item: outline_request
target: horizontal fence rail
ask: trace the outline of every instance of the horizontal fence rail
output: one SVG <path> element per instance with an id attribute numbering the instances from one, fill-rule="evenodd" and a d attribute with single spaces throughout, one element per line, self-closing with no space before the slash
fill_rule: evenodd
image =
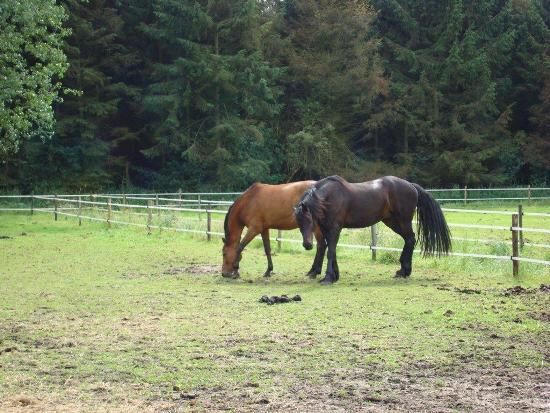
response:
<path id="1" fill-rule="evenodd" d="M 5 200 L 9 203 L 17 200 L 25 205 L 18 207 L 11 205 L 0 209 L 0 211 L 15 212 L 21 211 L 53 214 L 55 220 L 60 216 L 77 218 L 80 226 L 83 220 L 105 222 L 109 227 L 113 224 L 145 228 L 149 233 L 153 230 L 166 230 L 203 235 L 209 240 L 214 236 L 224 236 L 223 232 L 213 230 L 212 223 L 223 223 L 223 218 L 213 219 L 214 215 L 225 216 L 229 207 L 239 192 L 221 193 L 210 192 L 200 193 L 185 193 L 180 191 L 173 193 L 138 194 L 108 194 L 20 195 L 0 195 L 0 201 Z M 524 240 L 524 234 L 550 234 L 550 228 L 539 228 L 531 226 L 524 226 L 522 222 L 523 217 L 550 218 L 550 213 L 538 212 L 526 212 L 520 204 L 517 211 L 480 209 L 452 208 L 441 208 L 446 214 L 458 213 L 482 217 L 486 215 L 505 216 L 511 217 L 510 225 L 496 225 L 448 222 L 450 228 L 495 231 L 505 231 L 512 236 L 493 239 L 462 237 L 453 237 L 453 241 L 460 241 L 474 244 L 485 244 L 497 247 L 511 242 L 512 254 L 488 254 L 464 252 L 450 252 L 448 256 L 501 260 L 511 260 L 513 267 L 513 274 L 517 276 L 520 262 L 549 266 L 550 261 L 532 257 L 521 256 L 520 252 L 524 246 L 531 248 L 550 248 L 549 243 Z M 512 199 L 550 199 L 550 197 L 532 197 L 532 191 L 550 191 L 550 188 L 527 188 L 473 189 L 435 189 L 430 191 L 435 193 L 457 191 L 463 192 L 465 198 L 452 198 L 454 202 L 466 202 L 478 199 L 466 197 L 469 191 L 528 191 L 528 197 L 512 198 L 508 197 L 488 198 L 478 198 L 485 200 Z M 377 251 L 402 251 L 402 248 L 380 245 L 378 237 L 378 224 L 371 228 L 370 243 L 361 244 L 341 242 L 337 247 L 355 249 L 370 250 L 375 260 Z M 187 222 L 193 222 L 202 228 L 188 228 L 173 226 L 168 220 L 176 220 L 183 219 Z M 280 230 L 275 240 L 280 250 L 281 243 L 301 243 L 301 240 L 283 237 Z M 153 224 L 153 215 L 157 221 L 164 219 L 168 221 Z M 231 200 L 204 198 L 222 196 Z M 132 223 L 132 217 L 142 221 Z"/>

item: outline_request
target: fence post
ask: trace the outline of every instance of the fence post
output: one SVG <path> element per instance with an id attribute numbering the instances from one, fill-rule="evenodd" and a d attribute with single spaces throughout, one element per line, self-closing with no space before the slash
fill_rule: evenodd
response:
<path id="1" fill-rule="evenodd" d="M 372 260 L 376 262 L 376 257 L 377 235 L 378 231 L 377 230 L 377 224 L 375 224 L 371 226 L 371 244 Z"/>
<path id="2" fill-rule="evenodd" d="M 147 215 L 148 213 L 147 220 L 147 228 L 148 234 L 151 234 L 152 217 L 151 204 L 151 200 L 147 200 Z"/>
<path id="3" fill-rule="evenodd" d="M 56 221 L 58 220 L 58 216 L 57 212 L 58 208 L 57 194 L 55 195 L 54 196 L 54 220 Z"/>
<path id="4" fill-rule="evenodd" d="M 202 217 L 201 210 L 202 206 L 201 205 L 201 197 L 202 196 L 198 195 L 198 203 L 199 215 L 199 219 L 200 221 Z"/>
<path id="5" fill-rule="evenodd" d="M 467 202 L 467 185 L 465 185 L 464 188 L 464 204 L 468 203 Z"/>
<path id="6" fill-rule="evenodd" d="M 160 216 L 160 209 L 158 209 L 159 205 L 159 198 L 158 194 L 155 194 L 155 205 L 157 208 L 157 215 Z"/>
<path id="7" fill-rule="evenodd" d="M 207 212 L 207 240 L 210 241 L 211 239 L 211 214 L 210 210 L 207 209 L 206 214 Z"/>
<path id="8" fill-rule="evenodd" d="M 34 213 L 34 193 L 31 193 L 30 204 L 30 215 L 32 216 Z"/>
<path id="9" fill-rule="evenodd" d="M 281 252 L 282 246 L 282 240 L 281 242 L 282 235 L 282 231 L 279 229 L 277 233 L 277 246 L 278 252 Z"/>
<path id="10" fill-rule="evenodd" d="M 182 190 L 183 189 L 179 188 L 178 193 L 178 207 L 181 208 L 182 204 Z"/>
<path id="11" fill-rule="evenodd" d="M 109 196 L 107 203 L 107 222 L 108 228 L 111 228 L 111 222 L 112 205 L 111 206 L 112 202 L 110 197 Z"/>
<path id="12" fill-rule="evenodd" d="M 523 215 L 522 204 L 519 204 L 518 207 L 518 227 L 521 228 L 522 228 L 523 224 Z M 521 229 L 519 232 L 519 244 L 520 250 L 523 249 L 524 243 L 523 235 L 523 231 Z"/>
<path id="13" fill-rule="evenodd" d="M 79 225 L 80 227 L 82 223 L 81 212 L 81 207 L 82 209 L 81 202 L 81 196 L 79 196 L 78 199 L 78 213 Z"/>
<path id="14" fill-rule="evenodd" d="M 517 228 L 519 223 L 519 219 L 518 214 L 512 214 L 512 229 L 511 227 L 512 234 L 512 255 L 511 260 L 512 258 L 513 272 L 513 276 L 517 276 L 519 272 L 519 261 L 515 260 L 514 261 L 514 257 L 519 257 L 518 236 L 518 232 Z"/>
<path id="15" fill-rule="evenodd" d="M 531 185 L 528 185 L 528 201 L 530 204 L 531 198 Z"/>

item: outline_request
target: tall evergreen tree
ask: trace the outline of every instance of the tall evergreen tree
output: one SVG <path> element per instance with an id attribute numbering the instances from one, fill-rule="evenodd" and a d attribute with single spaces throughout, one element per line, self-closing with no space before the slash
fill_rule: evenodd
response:
<path id="1" fill-rule="evenodd" d="M 514 2 L 502 0 L 483 0 L 479 1 L 459 0 L 435 1 L 393 0 L 375 2 L 380 11 L 378 26 L 384 41 L 384 58 L 392 80 L 390 97 L 382 106 L 375 123 L 367 123 L 367 136 L 384 136 L 383 143 L 386 156 L 399 160 L 394 154 L 413 152 L 414 169 L 411 176 L 429 184 L 495 184 L 504 182 L 511 172 L 506 170 L 507 160 L 519 156 L 517 137 L 512 133 L 513 101 L 506 105 L 498 104 L 506 101 L 508 81 L 506 67 L 510 64 L 514 51 L 518 51 L 518 35 L 512 22 Z"/>
<path id="2" fill-rule="evenodd" d="M 306 0 L 302 1 L 286 0 L 283 7 L 284 19 L 279 29 L 288 46 L 280 51 L 279 59 L 288 65 L 289 79 L 286 79 L 285 108 L 285 129 L 288 134 L 286 144 L 288 173 L 290 178 L 319 176 L 339 172 L 352 178 L 360 176 L 354 170 L 356 160 L 348 145 L 362 132 L 360 125 L 371 114 L 373 105 L 379 94 L 384 93 L 386 85 L 377 55 L 377 40 L 370 34 L 375 13 L 367 1 Z"/>
<path id="3" fill-rule="evenodd" d="M 170 0 L 157 0 L 152 3 L 156 21 L 145 30 L 158 45 L 157 57 L 152 74 L 153 78 L 144 101 L 144 109 L 154 120 L 152 127 L 153 145 L 144 152 L 158 163 L 159 185 L 180 185 L 184 181 L 197 185 L 211 182 L 226 187 L 231 186 L 241 188 L 255 180 L 269 180 L 271 164 L 271 121 L 278 112 L 276 80 L 281 73 L 267 64 L 261 53 L 256 6 L 254 1 L 209 1 L 189 3 Z"/>
<path id="4" fill-rule="evenodd" d="M 120 183 L 113 180 L 112 169 L 115 159 L 111 154 L 112 147 L 117 138 L 117 126 L 113 122 L 119 110 L 119 103 L 127 88 L 123 82 L 116 82 L 114 78 L 120 73 L 125 49 L 120 40 L 122 21 L 118 14 L 113 1 L 105 0 L 92 0 L 85 2 L 77 0 L 63 0 L 69 14 L 68 26 L 73 30 L 66 44 L 65 49 L 70 65 L 64 84 L 78 93 L 66 96 L 63 103 L 56 106 L 56 115 L 58 119 L 55 136 L 48 144 L 42 145 L 37 141 L 29 142 L 25 150 L 26 156 L 21 166 L 23 179 L 31 181 L 27 184 L 36 186 L 36 182 L 47 182 L 54 187 L 64 186 L 73 190 L 94 190 Z"/>

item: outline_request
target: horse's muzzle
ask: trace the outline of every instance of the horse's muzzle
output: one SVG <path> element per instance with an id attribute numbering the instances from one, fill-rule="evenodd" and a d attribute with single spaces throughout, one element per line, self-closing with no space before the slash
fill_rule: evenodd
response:
<path id="1" fill-rule="evenodd" d="M 229 272 L 222 272 L 222 276 L 225 278 L 231 278 L 236 279 L 234 278 L 239 278 L 240 275 L 239 275 L 238 271 L 231 271 Z"/>
<path id="2" fill-rule="evenodd" d="M 307 250 L 311 250 L 313 248 L 313 244 L 310 242 L 308 242 L 304 241 L 303 243 L 303 247 Z"/>

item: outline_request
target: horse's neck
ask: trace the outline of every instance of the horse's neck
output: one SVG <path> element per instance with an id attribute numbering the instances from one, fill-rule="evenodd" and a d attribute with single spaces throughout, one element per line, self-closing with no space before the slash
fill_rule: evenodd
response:
<path id="1" fill-rule="evenodd" d="M 245 225 L 241 222 L 240 215 L 242 204 L 239 203 L 234 205 L 231 211 L 228 221 L 228 230 L 229 234 L 227 239 L 228 245 L 235 245 L 240 242 L 241 236 L 244 226 Z"/>

